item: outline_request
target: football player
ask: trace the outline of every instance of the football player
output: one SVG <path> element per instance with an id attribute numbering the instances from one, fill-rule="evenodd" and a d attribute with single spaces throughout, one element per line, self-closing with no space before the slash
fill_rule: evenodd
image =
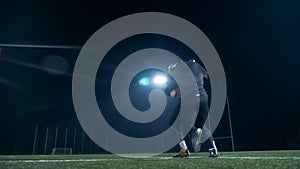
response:
<path id="1" fill-rule="evenodd" d="M 207 92 L 205 88 L 205 84 L 208 80 L 208 74 L 204 68 L 194 60 L 189 60 L 191 61 L 170 64 L 168 68 L 168 72 L 170 73 L 173 71 L 175 72 L 182 69 L 180 68 L 185 64 L 189 67 L 193 74 L 195 78 L 199 92 L 196 96 L 200 97 L 199 109 L 192 132 L 192 136 L 191 141 L 195 152 L 199 152 L 201 147 L 201 143 L 200 138 L 203 133 L 211 135 L 207 141 L 209 145 L 209 157 L 218 157 L 219 153 L 209 129 L 204 125 L 209 111 L 209 103 L 208 96 Z M 166 91 L 171 97 L 175 97 L 181 100 L 181 95 L 179 87 L 175 81 L 170 81 L 166 90 Z M 181 147 L 180 152 L 173 157 L 177 157 L 181 158 L 190 156 L 189 150 L 184 139 L 179 142 L 180 149 Z"/>

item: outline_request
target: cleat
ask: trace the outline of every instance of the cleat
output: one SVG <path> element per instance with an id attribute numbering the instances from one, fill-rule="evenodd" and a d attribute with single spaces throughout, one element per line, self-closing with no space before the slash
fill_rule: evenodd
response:
<path id="1" fill-rule="evenodd" d="M 194 152 L 200 152 L 201 144 L 200 138 L 202 133 L 202 130 L 199 128 L 198 127 L 192 135 L 191 141 L 194 149 Z"/>
<path id="2" fill-rule="evenodd" d="M 185 149 L 181 149 L 179 153 L 176 155 L 172 157 L 176 158 L 180 158 L 189 157 L 190 155 L 190 154 L 189 150 Z"/>
<path id="3" fill-rule="evenodd" d="M 214 148 L 210 148 L 212 149 L 209 149 L 209 156 L 207 157 L 210 157 L 215 158 L 220 156 L 219 152 Z"/>

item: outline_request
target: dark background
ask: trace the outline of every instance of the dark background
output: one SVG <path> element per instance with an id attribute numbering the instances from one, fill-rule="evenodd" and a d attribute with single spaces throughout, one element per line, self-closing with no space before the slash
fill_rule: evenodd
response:
<path id="1" fill-rule="evenodd" d="M 50 2 L 12 1 L 0 3 L 0 44 L 66 45 L 82 46 L 89 37 L 102 26 L 113 20 L 125 15 L 140 12 L 153 11 L 170 13 L 186 19 L 200 28 L 208 37 L 220 55 L 227 77 L 228 92 L 236 150 L 266 150 L 289 149 L 289 142 L 300 133 L 300 106 L 299 102 L 300 88 L 300 44 L 300 2 L 291 0 L 214 1 L 192 1 L 188 2 L 180 1 L 118 1 L 100 2 L 78 1 Z M 3 47 L 0 62 L 0 154 L 25 153 L 31 153 L 35 127 L 58 127 L 80 128 L 73 107 L 71 89 L 71 77 L 73 69 L 79 50 L 15 48 Z M 61 75 L 50 74 L 40 68 L 44 58 L 50 55 L 59 55 L 64 57 L 68 64 L 67 72 Z M 217 134 L 222 135 L 222 129 L 217 128 Z"/>

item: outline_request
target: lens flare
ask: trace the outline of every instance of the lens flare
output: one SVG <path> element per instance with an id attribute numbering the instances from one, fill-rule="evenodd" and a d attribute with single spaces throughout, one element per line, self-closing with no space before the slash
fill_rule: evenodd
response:
<path id="1" fill-rule="evenodd" d="M 149 79 L 150 78 L 145 77 L 141 79 L 138 81 L 138 83 L 139 85 L 144 86 L 148 86 L 150 82 Z"/>

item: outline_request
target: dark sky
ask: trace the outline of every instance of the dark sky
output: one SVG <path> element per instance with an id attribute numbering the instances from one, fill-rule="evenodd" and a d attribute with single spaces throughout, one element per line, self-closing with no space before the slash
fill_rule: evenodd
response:
<path id="1" fill-rule="evenodd" d="M 291 0 L 271 0 L 261 1 L 257 0 L 239 1 L 201 1 L 188 2 L 182 1 L 112 1 L 108 3 L 81 1 L 76 2 L 72 1 L 68 2 L 52 1 L 39 2 L 15 1 L 1 2 L 0 9 L 0 44 L 71 45 L 82 46 L 89 37 L 102 26 L 122 16 L 138 12 L 154 11 L 174 14 L 191 22 L 200 28 L 208 37 L 220 55 L 226 74 L 228 89 L 228 94 L 232 118 L 233 131 L 236 147 L 239 150 L 286 149 L 289 141 L 296 137 L 300 130 L 300 106 L 299 102 L 300 90 L 300 48 L 299 44 L 300 34 L 300 2 Z M 0 124 L 1 128 L 0 153 L 10 153 L 18 150 L 19 139 L 27 137 L 31 151 L 33 133 L 36 125 L 43 126 L 78 126 L 72 103 L 71 86 L 71 74 L 79 50 L 70 50 L 3 48 L 0 60 Z M 61 75 L 54 75 L 38 69 L 48 55 L 59 55 L 64 57 L 68 64 L 67 74 Z"/>

